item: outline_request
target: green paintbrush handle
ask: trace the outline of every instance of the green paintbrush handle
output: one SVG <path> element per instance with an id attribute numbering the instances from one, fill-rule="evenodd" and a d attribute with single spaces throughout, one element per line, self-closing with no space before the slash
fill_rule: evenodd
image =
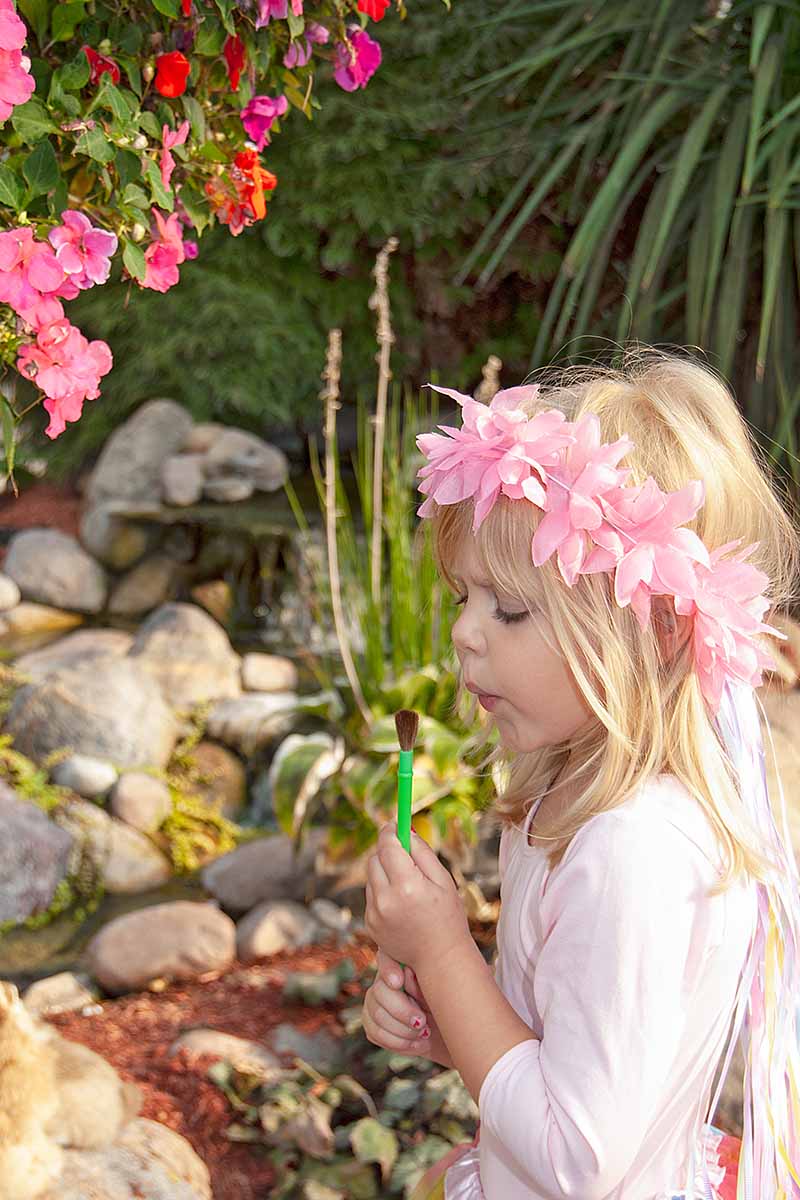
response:
<path id="1" fill-rule="evenodd" d="M 413 750 L 400 750 L 399 755 L 398 782 L 398 814 L 397 818 L 398 838 L 406 851 L 410 854 L 411 815 L 412 797 Z M 401 963 L 401 967 L 406 967 Z"/>

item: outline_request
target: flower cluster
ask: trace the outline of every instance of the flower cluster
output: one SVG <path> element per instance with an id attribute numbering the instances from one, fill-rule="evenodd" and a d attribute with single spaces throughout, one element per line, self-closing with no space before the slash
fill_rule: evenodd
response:
<path id="1" fill-rule="evenodd" d="M 217 219 L 228 227 L 233 236 L 238 236 L 244 228 L 263 218 L 266 210 L 265 193 L 274 189 L 277 183 L 276 177 L 261 167 L 255 151 L 247 150 L 238 153 L 226 176 L 219 176 L 206 185 L 206 192 Z"/>
<path id="2" fill-rule="evenodd" d="M 24 22 L 17 16 L 12 0 L 0 0 L 0 121 L 6 121 L 14 107 L 28 101 L 35 88 L 35 82 L 30 73 L 31 63 L 29 58 L 21 53 L 27 39 L 27 32 Z"/>
<path id="3" fill-rule="evenodd" d="M 529 415 L 527 410 L 539 391 L 535 385 L 498 391 L 488 406 L 454 390 L 427 385 L 457 401 L 463 409 L 462 427 L 439 426 L 443 433 L 420 434 L 416 442 L 428 462 L 419 470 L 419 490 L 426 498 L 418 510 L 421 517 L 432 516 L 438 506 L 473 500 L 473 530 L 484 522 L 500 495 L 533 503 L 542 513 L 531 543 L 533 565 L 540 566 L 555 554 L 560 575 L 572 587 L 580 575 L 602 572 L 613 573 L 615 601 L 621 607 L 630 606 L 643 630 L 650 621 L 652 596 L 672 597 L 676 613 L 692 619 L 694 661 L 703 694 L 711 710 L 717 712 L 727 677 L 757 686 L 771 658 L 756 640 L 759 634 L 785 635 L 762 621 L 770 605 L 764 594 L 769 582 L 765 574 L 746 561 L 755 546 L 733 553 L 739 541 L 709 551 L 697 534 L 686 527 L 704 503 L 704 486 L 698 480 L 673 493 L 664 493 L 652 477 L 637 485 L 627 483 L 630 471 L 617 465 L 634 447 L 628 438 L 602 444 L 598 416 L 590 413 L 571 423 L 555 408 Z"/>

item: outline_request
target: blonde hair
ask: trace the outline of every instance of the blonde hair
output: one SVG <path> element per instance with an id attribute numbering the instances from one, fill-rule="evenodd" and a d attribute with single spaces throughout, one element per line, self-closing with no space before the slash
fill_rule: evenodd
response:
<path id="1" fill-rule="evenodd" d="M 559 575 L 555 555 L 537 569 L 531 562 L 531 539 L 541 517 L 539 508 L 501 496 L 476 534 L 471 533 L 473 501 L 439 507 L 432 522 L 438 568 L 454 591 L 453 566 L 464 537 L 473 537 L 485 570 L 501 593 L 542 611 L 586 704 L 596 717 L 567 742 L 514 756 L 497 746 L 484 760 L 483 766 L 501 767 L 505 779 L 492 812 L 498 825 L 521 827 L 531 803 L 544 794 L 562 769 L 564 786 L 575 785 L 576 795 L 554 822 L 548 859 L 551 869 L 559 863 L 573 836 L 591 816 L 619 807 L 653 773 L 669 772 L 679 779 L 706 812 L 722 851 L 724 871 L 712 894 L 725 890 L 744 870 L 765 881 L 771 864 L 739 798 L 734 770 L 717 735 L 694 669 L 691 637 L 672 655 L 665 654 L 655 628 L 670 602 L 653 601 L 653 618 L 643 631 L 630 606 L 619 608 L 614 597 L 612 572 L 579 576 L 572 588 Z M 620 465 L 632 469 L 629 483 L 641 483 L 651 474 L 664 491 L 676 491 L 695 478 L 705 482 L 705 502 L 690 525 L 710 551 L 740 537 L 742 546 L 760 543 L 749 560 L 768 575 L 771 608 L 765 620 L 793 600 L 800 556 L 800 537 L 769 478 L 766 462 L 723 380 L 692 358 L 636 346 L 625 351 L 621 367 L 582 366 L 535 374 L 540 394 L 527 406 L 531 414 L 555 406 L 570 420 L 595 412 L 605 443 L 628 435 L 635 445 Z M 478 743 L 486 748 L 492 731 L 489 727 Z M 687 618 L 677 617 L 678 627 L 687 632 Z"/>

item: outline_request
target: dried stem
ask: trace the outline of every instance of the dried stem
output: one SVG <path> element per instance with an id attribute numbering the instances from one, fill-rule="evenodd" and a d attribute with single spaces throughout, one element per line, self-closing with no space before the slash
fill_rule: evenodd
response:
<path id="1" fill-rule="evenodd" d="M 335 630 L 344 668 L 356 703 L 366 723 L 370 723 L 371 715 L 364 698 L 351 652 L 343 613 L 336 530 L 336 475 L 334 457 L 334 450 L 336 430 L 336 412 L 341 406 L 338 398 L 342 352 L 341 329 L 331 329 L 329 335 L 325 369 L 322 374 L 325 384 L 319 398 L 325 402 L 325 450 L 326 536 L 331 596 Z"/>
<path id="2" fill-rule="evenodd" d="M 392 345 L 395 339 L 391 327 L 388 291 L 388 257 L 399 246 L 397 237 L 390 237 L 377 256 L 374 272 L 376 287 L 369 301 L 369 307 L 377 310 L 377 331 L 379 372 L 376 411 L 374 421 L 373 494 L 371 544 L 371 594 L 374 605 L 380 609 L 382 529 L 383 469 L 385 426 L 388 386 L 391 376 L 389 365 Z"/>

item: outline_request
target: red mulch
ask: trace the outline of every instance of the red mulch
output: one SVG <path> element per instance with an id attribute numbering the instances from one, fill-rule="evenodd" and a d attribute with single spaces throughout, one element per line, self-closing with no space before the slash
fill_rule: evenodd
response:
<path id="1" fill-rule="evenodd" d="M 63 531 L 77 537 L 82 502 L 81 498 L 72 487 L 43 481 L 37 481 L 20 488 L 19 498 L 15 498 L 12 490 L 0 495 L 0 536 L 4 531 L 42 526 Z M 0 566 L 5 558 L 6 546 L 0 537 Z"/>
<path id="2" fill-rule="evenodd" d="M 182 1033 L 199 1026 L 269 1044 L 270 1031 L 285 1021 L 307 1036 L 323 1027 L 337 1037 L 343 1033 L 337 1011 L 358 1002 L 364 992 L 357 976 L 375 960 L 375 945 L 363 934 L 356 934 L 348 944 L 338 948 L 333 940 L 292 952 L 283 952 L 249 965 L 237 964 L 196 981 L 170 984 L 162 993 L 145 992 L 104 1001 L 101 1014 L 83 1016 L 80 1012 L 58 1014 L 48 1018 L 66 1037 L 90 1047 L 111 1062 L 123 1078 L 138 1084 L 143 1094 L 142 1116 L 163 1123 L 186 1138 L 210 1170 L 214 1200 L 267 1200 L 275 1176 L 265 1151 L 256 1146 L 228 1141 L 224 1130 L 239 1119 L 222 1092 L 205 1077 L 212 1057 L 189 1058 L 184 1051 L 169 1058 L 169 1047 Z M 353 961 L 357 978 L 342 985 L 340 1003 L 313 1008 L 284 1000 L 281 989 L 286 975 L 294 971 L 325 971 L 348 956 Z"/>

